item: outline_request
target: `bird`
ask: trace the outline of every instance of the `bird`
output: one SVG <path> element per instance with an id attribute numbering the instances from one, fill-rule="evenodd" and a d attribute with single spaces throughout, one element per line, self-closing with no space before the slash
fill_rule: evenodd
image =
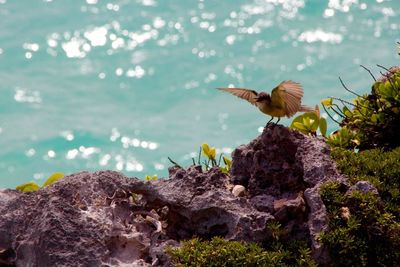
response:
<path id="1" fill-rule="evenodd" d="M 273 89 L 270 94 L 266 92 L 258 92 L 252 89 L 240 88 L 216 88 L 219 90 L 230 93 L 249 102 L 257 107 L 262 112 L 272 117 L 268 122 L 267 125 L 276 117 L 278 117 L 276 124 L 280 121 L 281 117 L 290 117 L 299 112 L 315 112 L 315 109 L 301 104 L 301 99 L 304 93 L 301 84 L 290 80 L 283 81 Z"/>

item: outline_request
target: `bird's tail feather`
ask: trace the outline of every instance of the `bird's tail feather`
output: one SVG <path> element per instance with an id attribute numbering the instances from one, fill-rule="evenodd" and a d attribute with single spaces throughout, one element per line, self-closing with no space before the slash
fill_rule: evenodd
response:
<path id="1" fill-rule="evenodd" d="M 300 111 L 301 112 L 317 112 L 318 108 L 318 106 L 317 106 L 314 108 L 308 106 L 302 105 L 301 104 Z"/>

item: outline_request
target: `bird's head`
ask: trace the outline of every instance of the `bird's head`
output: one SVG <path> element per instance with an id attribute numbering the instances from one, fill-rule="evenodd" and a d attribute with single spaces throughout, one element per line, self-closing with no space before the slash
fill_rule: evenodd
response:
<path id="1" fill-rule="evenodd" d="M 259 93 L 255 99 L 256 99 L 256 102 L 268 102 L 268 104 L 271 100 L 271 98 L 269 94 L 264 92 L 260 92 L 262 93 Z"/>

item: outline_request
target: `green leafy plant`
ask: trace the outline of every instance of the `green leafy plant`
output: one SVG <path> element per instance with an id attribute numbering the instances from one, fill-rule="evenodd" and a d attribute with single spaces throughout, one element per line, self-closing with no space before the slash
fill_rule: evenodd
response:
<path id="1" fill-rule="evenodd" d="M 16 187 L 16 189 L 22 192 L 30 192 L 39 190 L 41 187 L 37 184 L 34 182 L 29 182 L 20 185 Z M 65 174 L 58 172 L 56 172 L 49 176 L 42 186 L 42 188 L 47 186 L 55 182 L 65 176 L 63 175 Z"/>
<path id="2" fill-rule="evenodd" d="M 226 156 L 221 153 L 218 162 L 216 159 L 217 155 L 215 147 L 210 147 L 207 143 L 203 143 L 201 146 L 199 153 L 198 162 L 199 166 L 202 163 L 206 171 L 210 169 L 212 167 L 218 166 L 219 167 L 221 171 L 228 174 L 231 168 L 232 164 L 232 159 Z M 202 162 L 201 160 L 201 156 L 204 154 L 205 158 Z M 224 166 L 222 166 L 221 161 L 222 160 L 224 164 Z M 195 164 L 194 158 L 193 160 L 194 164 Z"/>
<path id="3" fill-rule="evenodd" d="M 356 98 L 351 102 L 332 97 L 322 101 L 323 107 L 332 120 L 337 122 L 343 128 L 348 129 L 343 132 L 345 135 L 351 132 L 352 135 L 349 143 L 348 136 L 339 136 L 342 140 L 335 142 L 331 142 L 331 145 L 343 147 L 357 147 L 360 149 L 367 149 L 381 147 L 389 149 L 400 146 L 400 139 L 397 137 L 400 130 L 400 67 L 395 67 L 388 69 L 379 65 L 378 66 L 386 71 L 379 80 L 376 80 L 372 73 L 367 69 L 375 81 L 372 87 L 371 93 L 360 95 L 347 88 L 341 79 L 340 80 L 344 88 L 348 91 L 356 95 Z M 334 113 L 341 119 L 341 123 L 333 118 L 330 112 Z"/>
<path id="4" fill-rule="evenodd" d="M 17 186 L 16 189 L 22 192 L 27 192 L 36 191 L 40 189 L 40 186 L 38 185 L 34 182 L 27 182 L 29 183 L 25 183 Z"/>
<path id="5" fill-rule="evenodd" d="M 209 165 L 211 161 L 212 166 L 216 166 L 217 165 L 216 156 L 216 148 L 214 147 L 210 147 L 207 143 L 203 143 L 201 147 L 202 149 L 203 154 L 208 158 L 208 161 L 206 165 Z"/>
<path id="6" fill-rule="evenodd" d="M 277 241 L 279 241 L 279 240 L 283 234 L 282 227 L 280 223 L 276 221 L 270 221 L 267 225 L 267 227 L 271 233 L 272 237 Z"/>
<path id="7" fill-rule="evenodd" d="M 59 172 L 55 172 L 57 173 L 54 173 L 50 176 L 48 178 L 43 185 L 43 187 L 45 187 L 55 182 L 65 176 L 64 173 Z"/>
<path id="8" fill-rule="evenodd" d="M 400 224 L 396 220 L 394 215 L 389 212 L 383 207 L 379 197 L 370 192 L 364 193 L 356 190 L 346 194 L 346 188 L 342 185 L 336 182 L 328 182 L 321 187 L 321 196 L 327 209 L 329 217 L 329 230 L 321 235 L 320 239 L 329 250 L 332 259 L 332 266 L 396 266 L 396 263 L 400 262 Z"/>
<path id="9" fill-rule="evenodd" d="M 154 181 L 158 180 L 158 176 L 156 175 L 151 175 L 153 176 L 147 175 L 146 175 L 144 179 L 145 179 L 145 181 L 149 182 L 150 181 Z"/>
<path id="10" fill-rule="evenodd" d="M 192 159 L 193 165 L 198 165 L 203 167 L 205 171 L 207 171 L 211 169 L 209 168 L 215 167 L 219 167 L 219 169 L 223 172 L 227 174 L 229 174 L 232 164 L 232 159 L 220 153 L 218 161 L 217 160 L 217 151 L 215 147 L 210 147 L 207 143 L 203 143 L 200 147 L 200 151 L 199 149 L 197 164 L 194 157 Z M 182 168 L 180 165 L 170 158 L 168 157 L 169 161 L 177 167 Z M 221 160 L 224 164 L 223 166 L 221 162 Z"/>
<path id="11" fill-rule="evenodd" d="M 174 266 L 211 266 L 219 267 L 222 266 L 285 266 L 317 266 L 311 256 L 311 250 L 302 243 L 294 242 L 286 248 L 275 244 L 275 247 L 267 250 L 262 248 L 260 245 L 253 243 L 248 243 L 237 241 L 231 241 L 225 240 L 219 237 L 215 237 L 208 241 L 195 238 L 190 240 L 182 241 L 180 248 L 167 247 L 166 252 L 171 255 Z"/>
<path id="12" fill-rule="evenodd" d="M 232 159 L 230 159 L 230 158 L 226 156 L 222 156 L 223 161 L 225 165 L 226 166 L 220 167 L 221 171 L 228 174 L 230 172 L 232 164 Z"/>
<path id="13" fill-rule="evenodd" d="M 292 122 L 290 126 L 290 128 L 295 129 L 303 133 L 303 134 L 317 136 L 317 132 L 318 128 L 322 136 L 326 136 L 327 128 L 327 122 L 325 118 L 321 117 L 320 116 L 318 105 L 317 107 L 316 112 L 307 112 L 300 115 L 295 118 Z"/>
<path id="14" fill-rule="evenodd" d="M 350 148 L 354 148 L 361 144 L 360 143 L 357 134 L 353 131 L 345 127 L 343 127 L 329 135 L 326 141 L 331 147 Z"/>

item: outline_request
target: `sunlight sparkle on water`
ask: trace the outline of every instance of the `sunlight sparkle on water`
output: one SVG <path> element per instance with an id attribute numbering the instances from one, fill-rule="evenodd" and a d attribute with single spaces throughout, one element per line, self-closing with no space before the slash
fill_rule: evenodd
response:
<path id="1" fill-rule="evenodd" d="M 25 152 L 25 154 L 27 157 L 31 157 L 35 155 L 36 153 L 35 149 L 32 148 L 28 150 Z"/>
<path id="2" fill-rule="evenodd" d="M 310 31 L 306 31 L 300 34 L 301 35 L 297 39 L 301 42 L 306 42 L 311 43 L 320 41 L 321 42 L 340 43 L 341 43 L 343 38 L 341 34 L 330 32 L 326 32 L 320 29 L 316 29 L 318 30 Z"/>
<path id="3" fill-rule="evenodd" d="M 103 46 L 106 44 L 107 40 L 107 34 L 108 32 L 106 28 L 104 27 L 98 27 L 100 28 L 96 28 L 91 31 L 88 31 L 84 33 L 85 38 L 86 38 L 90 41 L 92 46 Z"/>
<path id="4" fill-rule="evenodd" d="M 77 158 L 76 157 L 79 153 L 78 149 L 71 149 L 73 150 L 69 150 L 66 155 L 66 158 L 70 160 L 73 159 Z"/>
<path id="5" fill-rule="evenodd" d="M 56 155 L 55 151 L 54 150 L 50 150 L 47 152 L 47 156 L 50 158 L 54 158 Z"/>
<path id="6" fill-rule="evenodd" d="M 111 155 L 110 154 L 106 154 L 102 156 L 99 161 L 99 165 L 102 166 L 106 166 L 111 158 Z"/>
<path id="7" fill-rule="evenodd" d="M 15 90 L 14 99 L 16 102 L 25 103 L 41 103 L 42 101 L 39 91 L 31 91 L 27 89 L 21 88 L 16 88 Z"/>
<path id="8" fill-rule="evenodd" d="M 72 131 L 64 131 L 59 134 L 68 141 L 70 141 L 74 140 L 74 135 Z"/>
<path id="9" fill-rule="evenodd" d="M 63 43 L 62 46 L 62 47 L 65 52 L 67 57 L 72 58 L 82 58 L 86 56 L 86 54 L 85 52 L 81 50 L 81 46 L 84 44 L 83 40 L 74 37 L 68 42 Z"/>
<path id="10" fill-rule="evenodd" d="M 98 0 L 86 0 L 87 4 L 92 5 L 97 4 Z"/>

